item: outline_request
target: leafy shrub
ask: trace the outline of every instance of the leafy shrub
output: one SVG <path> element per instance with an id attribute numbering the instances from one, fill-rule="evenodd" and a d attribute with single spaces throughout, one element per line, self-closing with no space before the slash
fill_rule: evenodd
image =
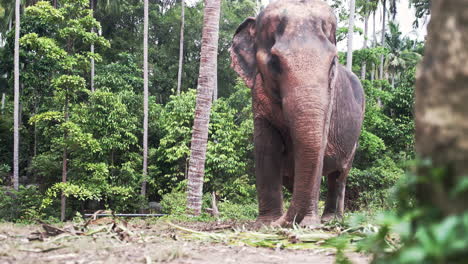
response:
<path id="1" fill-rule="evenodd" d="M 409 172 L 399 180 L 392 197 L 397 204 L 397 209 L 381 216 L 378 220 L 380 227 L 378 233 L 369 236 L 361 242 L 360 248 L 373 254 L 374 258 L 372 263 L 392 264 L 403 263 L 409 264 L 426 263 L 465 263 L 468 256 L 468 213 L 464 211 L 457 213 L 450 213 L 444 212 L 445 209 L 435 205 L 430 201 L 419 199 L 415 194 L 420 190 L 422 185 L 429 184 L 440 192 L 436 195 L 443 195 L 448 201 L 443 206 L 452 207 L 450 200 L 457 201 L 464 198 L 468 192 L 468 180 L 464 177 L 460 177 L 452 184 L 447 184 L 451 179 L 447 176 L 451 173 L 451 169 L 435 168 L 428 164 L 420 164 L 418 161 L 416 166 L 412 168 L 412 172 L 418 170 L 419 175 Z M 393 237 L 398 237 L 397 244 L 388 242 Z M 421 174 L 422 170 L 426 173 Z"/>
<path id="2" fill-rule="evenodd" d="M 2 184 L 6 182 L 6 179 L 11 169 L 9 165 L 7 164 L 0 164 L 0 184 Z"/>
<path id="3" fill-rule="evenodd" d="M 218 207 L 221 219 L 225 219 L 248 220 L 254 220 L 258 215 L 258 204 L 254 202 L 246 204 L 235 203 L 228 201 L 218 202 Z"/>
<path id="4" fill-rule="evenodd" d="M 180 192 L 173 192 L 165 194 L 164 194 L 160 203 L 163 209 L 163 213 L 171 215 L 182 215 L 186 213 L 186 209 L 187 199 L 186 193 Z"/>
<path id="5" fill-rule="evenodd" d="M 42 196 L 36 186 L 20 186 L 18 191 L 6 187 L 0 188 L 0 221 L 25 222 L 35 220 L 43 217 L 37 213 L 39 208 L 41 204 Z"/>
<path id="6" fill-rule="evenodd" d="M 392 159 L 388 157 L 384 157 L 384 158 L 377 160 L 373 166 L 367 169 L 362 170 L 354 167 L 350 172 L 347 182 L 346 197 L 346 203 L 348 208 L 352 209 L 365 208 L 369 209 L 381 207 L 391 208 L 394 203 L 392 203 L 392 198 L 389 196 L 391 188 L 395 186 L 400 178 L 404 175 L 404 171 L 396 165 Z"/>

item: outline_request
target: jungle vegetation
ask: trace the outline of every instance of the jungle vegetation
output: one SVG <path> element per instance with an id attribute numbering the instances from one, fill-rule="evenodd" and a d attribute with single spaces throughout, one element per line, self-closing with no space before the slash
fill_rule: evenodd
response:
<path id="1" fill-rule="evenodd" d="M 104 209 L 128 213 L 146 210 L 150 201 L 160 202 L 164 213 L 181 215 L 186 213 L 186 191 L 189 174 L 191 147 L 198 87 L 200 83 L 202 35 L 205 4 L 201 1 L 131 0 L 105 1 L 92 0 L 16 1 L 0 0 L 0 199 L 0 220 L 22 222 L 40 219 L 52 221 L 71 219 L 76 213 Z M 354 11 L 350 12 L 347 0 L 326 1 L 335 8 L 339 22 L 336 39 L 344 43 L 352 35 L 364 35 L 363 47 L 349 47 L 338 56 L 341 63 L 351 68 L 360 78 L 366 93 L 366 113 L 361 137 L 346 191 L 346 207 L 348 211 L 389 211 L 394 213 L 383 225 L 399 222 L 416 223 L 415 230 L 409 227 L 402 239 L 423 260 L 444 260 L 445 254 L 456 254 L 468 245 L 459 235 L 467 234 L 466 205 L 450 211 L 444 206 L 429 206 L 421 189 L 433 190 L 415 175 L 423 174 L 441 185 L 444 192 L 437 197 L 447 197 L 446 192 L 455 192 L 446 202 L 466 193 L 467 180 L 456 176 L 463 168 L 431 155 L 434 149 L 425 150 L 424 145 L 431 145 L 431 134 L 417 145 L 423 151 L 418 156 L 415 147 L 415 92 L 417 67 L 425 54 L 425 42 L 403 34 L 396 18 L 398 0 L 353 0 Z M 213 99 L 208 128 L 204 168 L 202 208 L 208 208 L 213 192 L 218 202 L 221 218 L 254 219 L 256 214 L 255 178 L 253 172 L 252 120 L 250 91 L 230 68 L 229 45 L 237 26 L 247 17 L 256 15 L 262 7 L 259 2 L 248 0 L 220 0 L 218 55 L 215 71 L 216 81 L 204 95 Z M 424 23 L 428 15 L 445 16 L 431 13 L 430 0 L 410 0 L 409 5 L 415 8 L 414 26 Z M 21 6 L 19 39 L 15 42 L 14 12 L 16 2 Z M 450 225 L 455 231 L 450 238 L 439 238 L 441 225 Z M 15 82 L 15 43 L 19 45 L 18 60 L 19 82 Z M 390 230 L 383 228 L 374 241 L 381 241 Z M 456 3 L 449 3 L 446 12 L 456 12 Z M 14 135 L 16 126 L 19 138 L 16 149 Z M 403 251 L 398 256 L 403 263 L 407 253 Z M 387 257 L 381 248 L 374 253 Z M 453 180 L 448 185 L 443 182 L 448 177 Z M 18 84 L 15 104 L 15 83 Z M 376 22 L 376 14 L 383 19 Z"/>

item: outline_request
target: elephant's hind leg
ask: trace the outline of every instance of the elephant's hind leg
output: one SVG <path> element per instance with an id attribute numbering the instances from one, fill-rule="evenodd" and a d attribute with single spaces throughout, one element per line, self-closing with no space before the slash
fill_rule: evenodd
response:
<path id="1" fill-rule="evenodd" d="M 254 122 L 255 163 L 256 185 L 258 195 L 259 209 L 259 215 L 256 223 L 267 225 L 281 217 L 283 212 L 283 207 L 282 180 L 281 169 L 283 150 L 283 141 L 277 129 L 270 124 L 267 120 L 257 118 Z"/>
<path id="2" fill-rule="evenodd" d="M 321 218 L 322 222 L 327 222 L 334 219 L 339 219 L 343 217 L 344 211 L 344 206 L 345 190 L 346 182 L 352 163 L 352 158 L 351 160 L 344 169 L 340 171 L 336 171 L 332 173 L 327 176 L 327 197 L 323 214 Z"/>

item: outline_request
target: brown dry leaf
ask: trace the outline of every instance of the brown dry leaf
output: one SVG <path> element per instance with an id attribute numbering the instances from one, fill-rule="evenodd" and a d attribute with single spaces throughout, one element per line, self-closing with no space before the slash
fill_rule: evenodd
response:
<path id="1" fill-rule="evenodd" d="M 43 223 L 42 226 L 46 232 L 47 235 L 50 236 L 56 236 L 63 233 L 66 233 L 66 231 L 62 229 L 56 227 Z"/>
<path id="2" fill-rule="evenodd" d="M 115 220 L 109 217 L 103 217 L 105 218 L 92 219 L 87 222 L 84 227 L 86 227 L 92 225 L 107 225 L 113 223 L 115 223 Z"/>

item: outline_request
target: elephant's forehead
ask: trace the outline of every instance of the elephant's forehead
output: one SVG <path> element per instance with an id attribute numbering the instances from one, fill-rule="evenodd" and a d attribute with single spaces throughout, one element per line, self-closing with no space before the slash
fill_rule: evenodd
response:
<path id="1" fill-rule="evenodd" d="M 336 18 L 334 14 L 332 9 L 326 3 L 321 0 L 310 0 L 306 1 L 294 0 L 289 0 L 283 1 L 279 0 L 269 5 L 268 5 L 262 13 L 262 23 L 274 22 L 280 20 L 287 18 L 291 22 L 302 22 L 305 20 L 323 20 L 328 21 L 331 23 L 336 23 Z"/>

